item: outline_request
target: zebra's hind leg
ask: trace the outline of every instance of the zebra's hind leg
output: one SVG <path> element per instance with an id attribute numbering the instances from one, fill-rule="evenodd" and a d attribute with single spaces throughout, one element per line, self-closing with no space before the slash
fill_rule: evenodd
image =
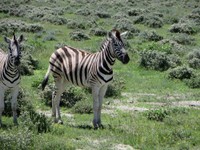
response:
<path id="1" fill-rule="evenodd" d="M 61 78 L 54 78 L 55 82 L 55 91 L 53 92 L 52 99 L 52 115 L 54 118 L 54 122 L 56 123 L 63 124 L 63 121 L 61 120 L 60 109 L 60 102 L 61 96 L 64 91 L 64 80 Z"/>
<path id="2" fill-rule="evenodd" d="M 17 106 L 18 102 L 17 104 L 17 99 L 19 92 L 19 87 L 18 86 L 16 87 L 13 89 L 12 88 L 12 93 L 11 106 L 13 114 L 13 123 L 16 125 L 18 125 L 17 116 Z"/>
<path id="3" fill-rule="evenodd" d="M 0 128 L 2 125 L 2 119 L 1 121 L 2 117 L 2 113 L 4 110 L 4 96 L 5 90 L 3 88 L 2 89 L 0 85 Z"/>

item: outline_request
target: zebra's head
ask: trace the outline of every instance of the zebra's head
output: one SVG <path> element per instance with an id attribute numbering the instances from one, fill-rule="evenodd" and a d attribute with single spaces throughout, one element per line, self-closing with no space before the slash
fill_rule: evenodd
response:
<path id="1" fill-rule="evenodd" d="M 14 65 L 18 66 L 20 63 L 21 56 L 20 45 L 24 38 L 23 39 L 23 35 L 22 35 L 18 38 L 16 38 L 15 34 L 14 34 L 12 39 L 10 39 L 6 37 L 4 37 L 4 39 L 9 45 L 9 53 L 11 60 L 11 61 Z"/>
<path id="2" fill-rule="evenodd" d="M 128 63 L 130 59 L 127 52 L 126 52 L 124 43 L 121 37 L 121 35 L 125 34 L 126 33 L 119 34 L 121 33 L 117 30 L 112 30 L 112 31 L 108 33 L 108 36 L 111 40 L 111 46 L 114 54 L 114 58 L 115 57 L 123 63 L 123 64 L 127 64 Z"/>

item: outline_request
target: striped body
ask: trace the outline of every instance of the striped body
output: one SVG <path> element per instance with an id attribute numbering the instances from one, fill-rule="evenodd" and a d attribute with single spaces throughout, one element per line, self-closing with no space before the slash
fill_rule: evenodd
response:
<path id="1" fill-rule="evenodd" d="M 111 67 L 114 63 L 115 59 L 109 53 L 108 49 L 103 50 L 99 52 L 93 54 L 77 49 L 70 47 L 66 46 L 64 47 L 59 49 L 51 55 L 50 62 L 50 66 L 51 70 L 53 73 L 54 77 L 59 77 L 64 76 L 67 81 L 75 85 L 81 86 L 85 86 L 90 87 L 94 85 L 102 85 L 110 82 L 113 78 L 113 72 Z M 110 42 L 106 42 L 105 45 L 109 43 Z"/>
<path id="2" fill-rule="evenodd" d="M 4 52 L 0 50 L 0 85 L 6 89 L 11 88 L 13 88 L 17 86 L 18 84 L 19 86 L 20 80 L 20 75 L 18 70 L 19 69 L 15 67 L 11 61 L 11 56 L 8 56 L 10 55 L 4 53 Z"/>
<path id="3" fill-rule="evenodd" d="M 91 87 L 92 91 L 93 101 L 93 109 L 94 115 L 93 124 L 95 128 L 101 127 L 101 110 L 103 98 L 107 89 L 108 85 L 113 78 L 113 72 L 112 67 L 114 64 L 116 58 L 125 64 L 129 62 L 129 57 L 124 48 L 124 45 L 119 32 L 120 31 L 114 30 L 109 33 L 107 38 L 102 45 L 100 51 L 95 53 L 89 53 L 85 51 L 67 46 L 57 49 L 51 56 L 49 62 L 50 64 L 48 70 L 42 83 L 42 89 L 44 89 L 48 81 L 50 71 L 52 73 L 54 78 L 55 84 L 55 90 L 52 95 L 52 116 L 56 118 L 54 121 L 58 123 L 62 123 L 59 104 L 60 104 L 60 98 L 65 88 L 65 85 L 69 82 L 75 85 L 86 87 Z"/>
<path id="4" fill-rule="evenodd" d="M 4 39 L 8 44 L 8 53 L 3 52 L 0 48 L 0 127 L 2 124 L 1 117 L 4 110 L 4 95 L 6 91 L 6 90 L 10 89 L 12 97 L 11 102 L 11 106 L 13 114 L 13 120 L 14 124 L 17 124 L 17 98 L 19 91 L 20 78 L 20 74 L 18 68 L 18 67 L 20 63 L 21 54 L 20 50 L 20 46 L 19 46 L 23 39 L 23 38 L 22 34 L 18 39 L 14 35 L 12 39 L 10 39 L 6 37 Z"/>

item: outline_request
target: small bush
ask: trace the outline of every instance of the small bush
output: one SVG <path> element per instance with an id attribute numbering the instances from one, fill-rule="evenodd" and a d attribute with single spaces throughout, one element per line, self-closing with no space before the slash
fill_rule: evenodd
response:
<path id="1" fill-rule="evenodd" d="M 192 34 L 197 33 L 197 30 L 194 24 L 188 23 L 176 23 L 178 24 L 173 24 L 169 30 L 170 32 L 175 33 L 181 33 Z"/>
<path id="2" fill-rule="evenodd" d="M 22 129 L 18 129 L 18 130 L 17 134 L 16 132 L 13 133 L 9 131 L 10 132 L 1 132 L 0 137 L 0 149 L 5 150 L 10 150 L 8 149 L 17 150 L 21 150 L 32 149 L 32 145 L 34 144 L 34 138 L 33 138 L 34 136 L 32 132 L 26 128 Z"/>
<path id="3" fill-rule="evenodd" d="M 73 86 L 71 86 L 67 89 L 69 90 L 64 91 L 61 97 L 60 106 L 71 108 L 72 107 L 79 101 L 83 100 L 87 98 L 86 93 L 84 93 L 84 90 L 79 87 Z M 49 84 L 41 94 L 41 97 L 46 101 L 44 101 L 46 105 L 51 107 L 52 105 L 52 93 L 54 90 L 54 86 L 53 84 Z"/>
<path id="4" fill-rule="evenodd" d="M 164 119 L 170 115 L 174 115 L 183 114 L 189 113 L 188 112 L 186 108 L 171 108 L 165 109 L 167 108 L 160 108 L 162 109 L 152 110 L 151 110 L 146 113 L 147 119 L 151 120 L 160 121 L 162 122 Z"/>
<path id="5" fill-rule="evenodd" d="M 103 36 L 107 35 L 107 31 L 102 28 L 94 28 L 90 30 L 90 34 L 92 35 L 99 36 Z"/>
<path id="6" fill-rule="evenodd" d="M 93 13 L 90 8 L 86 7 L 82 9 L 79 9 L 74 13 L 78 15 L 88 16 L 92 14 Z"/>
<path id="7" fill-rule="evenodd" d="M 37 69 L 38 67 L 39 61 L 34 58 L 33 58 L 31 54 L 26 54 L 24 52 L 21 60 L 21 62 L 19 70 L 22 76 L 23 75 L 33 75 L 34 73 L 34 69 Z"/>
<path id="8" fill-rule="evenodd" d="M 43 29 L 43 27 L 39 24 L 29 24 L 19 20 L 3 19 L 5 20 L 1 20 L 0 23 L 0 33 L 2 33 L 6 35 L 11 34 L 13 34 L 14 30 L 16 32 L 35 32 L 42 31 Z"/>
<path id="9" fill-rule="evenodd" d="M 161 28 L 163 25 L 163 19 L 162 18 L 158 16 L 153 15 L 151 16 L 150 16 L 146 19 L 145 24 L 150 27 L 155 28 Z"/>
<path id="10" fill-rule="evenodd" d="M 196 50 L 191 51 L 193 52 L 189 52 L 188 57 L 188 62 L 190 67 L 196 69 L 200 69 L 200 50 L 196 49 Z"/>
<path id="11" fill-rule="evenodd" d="M 139 34 L 139 36 L 149 41 L 159 41 L 163 39 L 163 37 L 157 34 L 156 31 L 152 30 L 153 31 L 145 31 Z"/>
<path id="12" fill-rule="evenodd" d="M 193 69 L 190 68 L 185 66 L 182 66 L 175 68 L 169 71 L 168 76 L 170 79 L 179 79 L 181 80 L 186 79 L 190 79 L 193 75 L 194 77 Z"/>
<path id="13" fill-rule="evenodd" d="M 178 33 L 172 37 L 172 40 L 176 41 L 178 44 L 187 45 L 195 45 L 195 39 L 192 37 L 186 34 L 182 33 Z"/>
<path id="14" fill-rule="evenodd" d="M 91 102 L 93 102 L 92 98 L 87 98 L 83 100 L 76 103 L 72 109 L 72 112 L 82 114 L 89 114 L 93 112 L 93 103 Z"/>
<path id="15" fill-rule="evenodd" d="M 105 12 L 102 12 L 98 11 L 94 14 L 100 18 L 111 18 L 111 15 L 109 13 Z"/>
<path id="16" fill-rule="evenodd" d="M 51 15 L 46 15 L 43 17 L 42 17 L 41 21 L 46 21 L 56 25 L 63 25 L 68 23 L 68 20 L 65 18 L 57 15 L 53 15 L 49 14 Z"/>
<path id="17" fill-rule="evenodd" d="M 131 16 L 138 16 L 142 14 L 142 12 L 143 14 L 145 10 L 141 9 L 137 9 L 136 7 L 136 9 L 134 8 L 129 10 L 128 11 L 128 15 Z"/>
<path id="18" fill-rule="evenodd" d="M 67 27 L 70 29 L 86 29 L 86 23 L 78 21 L 72 20 L 67 23 Z"/>
<path id="19" fill-rule="evenodd" d="M 73 31 L 75 32 L 71 32 L 70 35 L 70 39 L 76 41 L 89 40 L 90 38 L 88 35 L 80 31 Z"/>
<path id="20" fill-rule="evenodd" d="M 124 31 L 128 31 L 132 34 L 137 35 L 140 31 L 140 30 L 134 27 L 132 22 L 130 20 L 125 18 L 126 19 L 122 18 L 124 19 L 119 19 L 117 20 L 115 25 L 112 27 L 115 28 L 123 32 Z"/>
<path id="21" fill-rule="evenodd" d="M 140 58 L 139 65 L 146 68 L 160 71 L 164 71 L 169 69 L 170 67 L 174 67 L 180 64 L 181 63 L 179 58 L 177 57 L 179 56 L 171 55 L 167 55 L 167 54 L 163 52 L 159 52 L 154 50 L 147 50 L 149 51 L 144 51 L 140 52 L 140 56 L 141 56 Z"/>
<path id="22" fill-rule="evenodd" d="M 110 85 L 108 85 L 108 88 L 106 92 L 105 97 L 120 97 L 121 95 L 122 90 L 125 88 L 125 83 L 123 78 L 118 75 L 117 74 Z"/>
<path id="23" fill-rule="evenodd" d="M 198 75 L 200 74 L 196 75 L 187 80 L 184 80 L 184 81 L 188 87 L 193 88 L 200 88 L 200 75 Z"/>

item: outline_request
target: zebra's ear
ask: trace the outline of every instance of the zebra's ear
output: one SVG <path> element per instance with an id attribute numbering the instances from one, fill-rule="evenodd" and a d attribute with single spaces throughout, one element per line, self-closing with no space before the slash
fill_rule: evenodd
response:
<path id="1" fill-rule="evenodd" d="M 9 38 L 5 37 L 4 36 L 4 41 L 7 43 L 11 43 L 11 40 Z"/>
<path id="2" fill-rule="evenodd" d="M 19 38 L 18 39 L 19 44 L 20 43 L 24 40 L 24 36 L 22 35 L 21 34 Z"/>
<path id="3" fill-rule="evenodd" d="M 128 31 L 126 31 L 124 32 L 119 35 L 123 38 L 124 38 L 128 35 Z"/>

